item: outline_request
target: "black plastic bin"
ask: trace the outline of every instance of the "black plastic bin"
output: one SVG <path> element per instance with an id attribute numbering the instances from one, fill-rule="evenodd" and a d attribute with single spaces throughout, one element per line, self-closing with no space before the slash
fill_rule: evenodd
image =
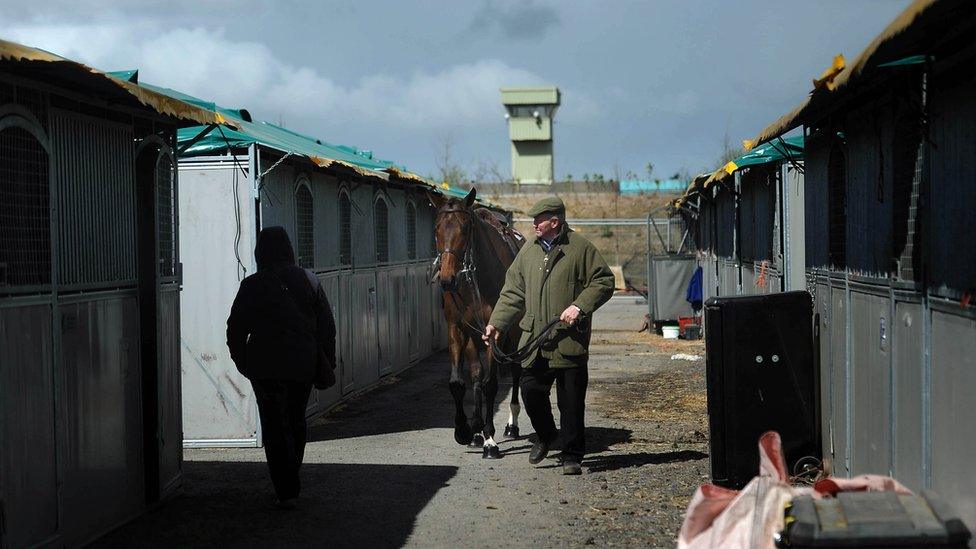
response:
<path id="1" fill-rule="evenodd" d="M 705 303 L 706 370 L 712 477 L 713 483 L 738 490 L 758 473 L 758 439 L 764 431 L 774 430 L 780 434 L 789 473 L 797 473 L 797 462 L 815 462 L 821 458 L 819 424 L 818 375 L 814 353 L 812 325 L 812 299 L 808 292 L 788 292 L 779 294 L 712 298 Z"/>
<path id="2" fill-rule="evenodd" d="M 786 511 L 785 529 L 777 543 L 779 547 L 809 548 L 822 547 L 866 547 L 870 548 L 909 547 L 947 547 L 966 548 L 971 533 L 952 510 L 931 492 L 924 492 L 920 495 L 900 495 L 893 492 L 845 492 L 834 498 L 815 500 L 809 496 L 796 497 Z"/>

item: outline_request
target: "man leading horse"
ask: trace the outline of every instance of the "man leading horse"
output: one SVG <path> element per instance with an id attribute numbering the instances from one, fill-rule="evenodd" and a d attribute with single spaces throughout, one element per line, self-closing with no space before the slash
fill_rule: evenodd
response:
<path id="1" fill-rule="evenodd" d="M 564 203 L 557 196 L 540 200 L 528 213 L 532 216 L 536 239 L 531 244 L 523 246 L 507 271 L 504 284 L 483 335 L 484 341 L 495 340 L 512 328 L 512 324 L 523 314 L 518 326 L 522 331 L 519 348 L 531 347 L 539 339 L 544 340 L 522 360 L 521 392 L 525 408 L 538 437 L 529 454 L 529 463 L 538 464 L 545 458 L 558 435 L 550 404 L 551 386 L 556 383 L 562 441 L 563 474 L 581 474 L 581 462 L 585 452 L 584 419 L 588 353 L 591 333 L 589 317 L 611 297 L 614 289 L 614 275 L 596 247 L 567 226 Z M 562 321 L 551 330 L 551 322 L 557 318 Z"/>

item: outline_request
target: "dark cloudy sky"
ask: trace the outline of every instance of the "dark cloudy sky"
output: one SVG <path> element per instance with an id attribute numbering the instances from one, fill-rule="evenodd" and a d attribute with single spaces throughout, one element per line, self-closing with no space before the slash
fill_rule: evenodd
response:
<path id="1" fill-rule="evenodd" d="M 327 140 L 366 148 L 424 175 L 435 173 L 438 152 L 445 141 L 453 144 L 453 158 L 467 167 L 494 165 L 507 173 L 509 149 L 498 87 L 554 83 L 563 91 L 563 103 L 555 119 L 556 176 L 638 172 L 652 161 L 660 178 L 683 169 L 693 172 L 714 168 L 726 134 L 737 144 L 797 104 L 835 54 L 844 53 L 850 62 L 909 2 L 905 0 L 749 0 L 569 1 L 565 0 L 377 1 L 190 1 L 53 0 L 33 2 L 2 0 L 0 4 L 1 37 L 46 49 L 105 70 L 139 68 L 143 81 L 174 88 L 231 107 L 247 107 L 254 115 Z"/>

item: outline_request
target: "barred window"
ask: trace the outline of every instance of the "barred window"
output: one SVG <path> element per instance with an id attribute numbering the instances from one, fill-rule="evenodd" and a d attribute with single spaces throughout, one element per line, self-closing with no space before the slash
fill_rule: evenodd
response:
<path id="1" fill-rule="evenodd" d="M 58 192 L 59 255 L 58 260 L 60 289 L 79 289 L 110 288 L 135 284 L 139 276 L 140 221 L 153 221 L 157 206 L 157 176 L 160 142 L 136 145 L 130 126 L 81 114 L 58 110 L 51 114 L 51 149 L 58 171 L 51 174 L 53 186 Z M 152 240 L 144 243 L 155 247 L 155 226 L 145 236 L 152 235 Z M 150 251 L 150 260 L 159 261 L 158 251 Z M 133 151 L 139 154 L 133 159 Z"/>
<path id="2" fill-rule="evenodd" d="M 351 227 L 351 201 L 347 192 L 343 190 L 339 196 L 339 246 L 340 264 L 344 265 L 348 265 L 352 264 Z"/>
<path id="3" fill-rule="evenodd" d="M 840 144 L 835 142 L 829 154 L 828 165 L 828 244 L 829 263 L 832 267 L 843 269 L 846 265 L 846 161 L 844 152 Z"/>
<path id="4" fill-rule="evenodd" d="M 408 202 L 406 209 L 406 237 L 407 255 L 409 259 L 416 259 L 417 255 L 416 245 L 417 239 L 417 216 L 416 207 L 413 202 Z"/>
<path id="5" fill-rule="evenodd" d="M 918 223 L 918 211 L 920 188 L 923 175 L 924 153 L 921 119 L 920 114 L 909 111 L 900 115 L 896 120 L 892 147 L 893 195 L 892 218 L 893 232 L 892 245 L 892 256 L 898 268 L 897 277 L 907 280 L 915 280 L 920 257 L 920 250 L 917 246 L 917 241 L 920 235 Z"/>
<path id="6" fill-rule="evenodd" d="M 47 150 L 32 133 L 21 127 L 12 126 L 0 131 L 0 287 L 42 285 L 50 283 L 51 267 L 51 241 L 49 163 Z"/>
<path id="7" fill-rule="evenodd" d="M 389 262 L 389 238 L 388 207 L 386 201 L 382 198 L 377 198 L 374 204 L 375 248 L 376 255 L 375 257 L 378 262 Z"/>
<path id="8" fill-rule="evenodd" d="M 156 169 L 157 209 L 159 232 L 159 249 L 160 277 L 172 277 L 176 275 L 177 256 L 176 235 L 177 227 L 173 162 L 168 152 L 162 152 L 159 156 Z"/>
<path id="9" fill-rule="evenodd" d="M 296 231 L 297 240 L 296 259 L 299 266 L 305 268 L 314 268 L 314 216 L 312 195 L 307 181 L 301 179 L 295 193 Z"/>

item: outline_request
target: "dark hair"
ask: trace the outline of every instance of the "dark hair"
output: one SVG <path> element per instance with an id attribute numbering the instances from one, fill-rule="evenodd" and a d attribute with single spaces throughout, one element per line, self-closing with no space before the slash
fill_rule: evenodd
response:
<path id="1" fill-rule="evenodd" d="M 262 229 L 258 235 L 255 250 L 258 271 L 274 267 L 288 265 L 294 265 L 296 262 L 293 248 L 287 233 L 282 226 L 273 226 Z"/>

